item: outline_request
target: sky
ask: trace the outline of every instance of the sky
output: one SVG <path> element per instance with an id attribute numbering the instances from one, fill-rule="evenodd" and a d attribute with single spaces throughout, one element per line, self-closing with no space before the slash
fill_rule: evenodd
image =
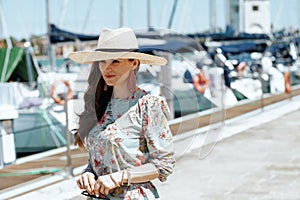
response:
<path id="1" fill-rule="evenodd" d="M 77 33 L 98 35 L 103 28 L 118 28 L 120 25 L 120 0 L 49 0 L 50 4 L 49 10 L 50 16 L 50 22 L 65 30 Z M 0 38 L 9 35 L 18 39 L 28 38 L 32 35 L 41 35 L 47 33 L 46 0 L 0 0 L 0 17 L 1 15 Z M 201 32 L 209 30 L 209 0 L 178 0 L 177 8 L 173 19 L 173 23 L 170 29 L 180 33 L 188 33 Z M 283 28 L 288 29 L 292 27 L 297 30 L 300 26 L 300 0 L 270 0 L 271 21 L 276 31 Z M 147 26 L 147 0 L 123 0 L 124 6 L 123 25 L 136 29 L 145 29 Z M 151 20 L 150 25 L 156 28 L 167 29 L 171 13 L 174 0 L 150 0 L 151 4 Z M 216 22 L 218 27 L 224 29 L 226 25 L 225 14 L 225 0 L 216 0 L 217 4 L 216 7 L 217 17 Z"/>

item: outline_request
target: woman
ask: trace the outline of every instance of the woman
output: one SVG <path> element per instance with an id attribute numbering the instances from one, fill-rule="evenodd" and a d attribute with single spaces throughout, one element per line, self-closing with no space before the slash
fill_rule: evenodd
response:
<path id="1" fill-rule="evenodd" d="M 96 198 L 105 195 L 105 199 L 154 199 L 159 198 L 158 192 L 151 181 L 157 178 L 161 181 L 165 181 L 168 175 L 172 173 L 175 162 L 173 150 L 172 135 L 167 120 L 169 109 L 163 97 L 149 95 L 136 86 L 136 76 L 140 63 L 159 65 L 164 65 L 168 62 L 164 58 L 137 52 L 138 44 L 134 32 L 128 28 L 114 29 L 104 29 L 100 35 L 96 50 L 91 52 L 73 52 L 68 57 L 78 63 L 93 63 L 88 80 L 89 85 L 84 97 L 85 103 L 85 111 L 80 115 L 78 132 L 74 135 L 75 143 L 89 152 L 89 162 L 88 166 L 77 182 L 80 189 L 84 189 Z"/>

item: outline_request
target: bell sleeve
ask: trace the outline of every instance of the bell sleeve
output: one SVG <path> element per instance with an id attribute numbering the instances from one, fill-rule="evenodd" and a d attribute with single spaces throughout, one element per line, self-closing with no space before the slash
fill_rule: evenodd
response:
<path id="1" fill-rule="evenodd" d="M 173 149 L 173 137 L 169 127 L 168 120 L 169 114 L 170 112 L 167 104 L 164 98 L 159 96 L 149 96 L 144 97 L 140 103 L 143 119 L 142 125 L 143 127 L 143 134 L 146 139 L 149 152 L 149 162 L 154 164 L 157 168 L 159 172 L 159 180 L 163 182 L 167 180 L 167 178 L 173 171 L 175 164 L 175 157 Z"/>
<path id="2" fill-rule="evenodd" d="M 90 158 L 88 161 L 88 166 L 87 164 L 86 168 L 83 169 L 82 174 L 88 172 L 93 173 L 96 177 L 96 174 L 93 170 L 90 162 Z"/>

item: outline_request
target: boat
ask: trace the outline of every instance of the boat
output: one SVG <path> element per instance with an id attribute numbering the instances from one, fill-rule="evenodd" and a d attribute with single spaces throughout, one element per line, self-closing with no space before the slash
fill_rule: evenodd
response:
<path id="1" fill-rule="evenodd" d="M 33 67 L 33 59 L 29 56 L 29 60 L 26 61 L 26 52 L 29 49 L 23 48 L 15 48 L 9 49 L 0 49 L 0 56 L 5 60 L 7 51 L 10 51 L 9 58 L 4 72 L 4 64 L 0 65 L 0 69 L 5 81 L 0 83 L 1 98 L 0 99 L 0 105 L 13 108 L 18 113 L 18 117 L 14 118 L 12 130 L 14 135 L 16 155 L 19 157 L 59 147 L 66 144 L 64 131 L 65 127 L 49 114 L 49 111 L 52 103 L 51 98 L 42 95 L 39 90 L 42 85 L 38 85 L 37 79 L 41 75 L 38 68 Z"/>

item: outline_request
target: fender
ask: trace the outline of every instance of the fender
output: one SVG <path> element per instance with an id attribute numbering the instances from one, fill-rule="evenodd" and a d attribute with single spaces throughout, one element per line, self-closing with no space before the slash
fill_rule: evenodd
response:
<path id="1" fill-rule="evenodd" d="M 59 81 L 56 81 L 51 85 L 51 89 L 50 94 L 51 92 L 51 97 L 54 101 L 56 104 L 63 105 L 65 104 L 65 100 L 62 98 L 56 95 L 55 96 L 55 91 L 57 83 L 62 81 L 67 88 L 68 89 L 67 98 L 69 99 L 73 99 L 74 95 L 73 94 L 73 90 L 71 89 L 69 81 L 65 80 L 57 80 Z"/>

